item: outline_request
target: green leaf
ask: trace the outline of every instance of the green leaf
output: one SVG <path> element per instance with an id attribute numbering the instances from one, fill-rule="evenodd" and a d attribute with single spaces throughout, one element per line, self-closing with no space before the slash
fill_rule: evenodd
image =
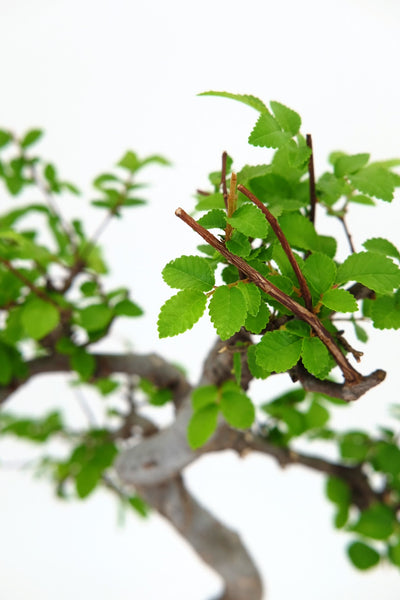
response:
<path id="1" fill-rule="evenodd" d="M 202 217 L 198 221 L 198 223 L 207 229 L 219 228 L 220 229 L 225 229 L 226 225 L 226 215 L 224 211 L 219 209 L 213 209 L 208 212 Z"/>
<path id="2" fill-rule="evenodd" d="M 373 465 L 376 470 L 381 471 L 392 476 L 395 479 L 400 473 L 400 448 L 394 444 L 382 441 L 375 446 L 375 455 L 373 461 Z"/>
<path id="3" fill-rule="evenodd" d="M 220 404 L 221 412 L 228 423 L 234 427 L 242 429 L 246 429 L 250 427 L 254 421 L 255 415 L 255 410 L 251 401 L 239 387 L 231 382 L 226 382 L 222 388 L 222 394 Z"/>
<path id="4" fill-rule="evenodd" d="M 0 130 L 0 148 L 1 148 L 7 145 L 13 138 L 12 134 L 9 132 L 4 130 Z"/>
<path id="5" fill-rule="evenodd" d="M 364 248 L 368 251 L 374 252 L 399 259 L 400 261 L 400 253 L 398 249 L 391 242 L 386 239 L 382 238 L 371 238 L 363 243 Z"/>
<path id="6" fill-rule="evenodd" d="M 279 218 L 279 223 L 290 245 L 305 250 L 318 250 L 318 237 L 312 223 L 304 216 L 299 213 L 288 213 Z"/>
<path id="7" fill-rule="evenodd" d="M 79 323 L 86 331 L 91 332 L 102 330 L 108 326 L 113 316 L 113 310 L 104 304 L 93 304 L 84 308 L 79 311 Z"/>
<path id="8" fill-rule="evenodd" d="M 225 205 L 224 201 L 223 194 L 218 192 L 204 196 L 200 196 L 200 197 L 195 207 L 197 211 L 203 211 L 213 209 L 224 209 Z"/>
<path id="9" fill-rule="evenodd" d="M 132 173 L 139 169 L 141 165 L 141 162 L 135 152 L 129 151 L 127 151 L 125 154 L 117 164 L 119 166 L 126 169 Z"/>
<path id="10" fill-rule="evenodd" d="M 192 328 L 194 324 L 198 321 L 203 314 L 206 306 L 207 298 L 202 292 L 196 290 L 188 289 L 179 292 L 164 303 L 160 311 L 157 325 L 160 339 L 161 338 L 174 336 Z"/>
<path id="11" fill-rule="evenodd" d="M 395 518 L 393 512 L 388 506 L 381 504 L 375 504 L 363 511 L 360 516 L 358 522 L 350 529 L 353 531 L 367 537 L 378 540 L 384 540 L 390 537 L 394 530 L 395 522 Z"/>
<path id="12" fill-rule="evenodd" d="M 337 177 L 343 177 L 344 175 L 348 175 L 353 174 L 357 172 L 369 162 L 370 155 L 366 153 L 350 155 L 344 155 L 338 158 L 334 165 L 334 172 Z"/>
<path id="13" fill-rule="evenodd" d="M 222 286 L 216 289 L 210 301 L 209 308 L 210 317 L 218 334 L 222 340 L 228 339 L 242 327 L 246 318 L 247 312 L 246 302 L 242 293 L 239 289 L 235 287 Z"/>
<path id="14" fill-rule="evenodd" d="M 227 221 L 230 225 L 245 235 L 255 238 L 263 238 L 267 236 L 268 230 L 268 224 L 265 217 L 262 212 L 257 206 L 250 204 L 244 204 L 239 207 Z"/>
<path id="15" fill-rule="evenodd" d="M 302 344 L 302 351 L 301 355 L 304 366 L 307 370 L 318 378 L 323 379 L 327 376 L 332 367 L 332 362 L 330 358 L 330 354 L 326 347 L 320 339 L 316 337 L 311 337 L 309 338 L 304 338 Z"/>
<path id="16" fill-rule="evenodd" d="M 329 290 L 324 293 L 321 299 L 322 304 L 332 310 L 339 312 L 353 312 L 359 309 L 355 297 L 348 291 L 343 289 L 335 288 Z"/>
<path id="17" fill-rule="evenodd" d="M 343 435 L 340 440 L 339 445 L 341 456 L 343 458 L 358 462 L 363 462 L 366 458 L 370 448 L 370 441 L 368 435 L 363 432 L 357 431 L 350 431 Z"/>
<path id="18" fill-rule="evenodd" d="M 247 360 L 248 366 L 253 377 L 260 379 L 265 379 L 271 374 L 270 371 L 266 370 L 257 363 L 256 358 L 256 354 L 257 346 L 253 345 L 248 348 L 247 353 Z"/>
<path id="19" fill-rule="evenodd" d="M 129 503 L 132 507 L 141 517 L 145 518 L 148 516 L 149 512 L 149 508 L 145 501 L 139 496 L 135 495 L 136 496 L 131 496 L 128 500 Z"/>
<path id="20" fill-rule="evenodd" d="M 0 385 L 5 385 L 9 384 L 12 378 L 13 374 L 13 370 L 12 365 L 11 358 L 7 350 L 7 346 L 0 344 Z"/>
<path id="21" fill-rule="evenodd" d="M 390 259 L 382 255 L 371 252 L 352 253 L 339 267 L 336 282 L 339 284 L 351 281 L 356 281 L 366 286 L 379 293 L 386 294 L 392 292 L 393 288 L 399 287 L 400 283 L 400 270 Z"/>
<path id="22" fill-rule="evenodd" d="M 371 307 L 371 319 L 372 317 L 374 327 L 380 329 L 400 329 L 400 291 L 391 296 L 382 296 L 373 301 Z"/>
<path id="23" fill-rule="evenodd" d="M 292 136 L 296 135 L 299 131 L 301 124 L 301 120 L 300 116 L 296 112 L 282 104 L 278 103 L 280 102 L 271 101 L 270 105 L 276 119 L 283 130 L 289 132 Z"/>
<path id="24" fill-rule="evenodd" d="M 326 494 L 329 500 L 334 503 L 340 506 L 348 506 L 351 501 L 351 493 L 348 485 L 341 479 L 337 477 L 332 476 L 327 478 L 326 485 Z"/>
<path id="25" fill-rule="evenodd" d="M 21 315 L 21 323 L 27 335 L 35 340 L 39 340 L 52 331 L 58 324 L 60 320 L 60 315 L 59 311 L 54 305 L 39 298 L 35 297 L 30 299 L 23 305 Z"/>
<path id="26" fill-rule="evenodd" d="M 102 378 L 99 378 L 94 382 L 101 395 L 106 396 L 112 393 L 118 389 L 120 384 L 116 381 L 110 378 L 106 377 Z"/>
<path id="27" fill-rule="evenodd" d="M 388 556 L 391 562 L 398 567 L 400 567 L 400 540 L 399 540 L 394 544 L 392 544 L 388 546 Z"/>
<path id="28" fill-rule="evenodd" d="M 124 316 L 135 317 L 143 315 L 143 311 L 139 306 L 129 299 L 126 298 L 117 303 L 113 308 L 114 314 L 120 316 Z"/>
<path id="29" fill-rule="evenodd" d="M 390 202 L 392 201 L 395 187 L 395 179 L 393 174 L 386 169 L 378 165 L 370 165 L 349 176 L 349 178 L 352 184 L 360 191 L 365 194 Z"/>
<path id="30" fill-rule="evenodd" d="M 234 230 L 231 239 L 226 242 L 226 246 L 230 252 L 244 258 L 248 257 L 251 251 L 251 245 L 247 237 L 243 234 L 236 230 Z"/>
<path id="31" fill-rule="evenodd" d="M 43 131 L 39 129 L 32 129 L 27 132 L 22 139 L 20 143 L 21 147 L 25 149 L 26 148 L 32 145 L 38 141 L 42 136 L 43 135 Z"/>
<path id="32" fill-rule="evenodd" d="M 303 273 L 307 280 L 307 281 L 318 294 L 322 294 L 330 288 L 334 282 L 336 277 L 336 266 L 333 260 L 324 254 L 318 253 L 313 253 L 305 261 L 303 269 Z"/>
<path id="33" fill-rule="evenodd" d="M 97 467 L 92 465 L 89 463 L 84 465 L 83 465 L 81 469 L 77 475 L 75 481 L 77 494 L 80 499 L 84 499 L 90 495 L 94 490 L 97 486 L 101 477 L 101 472 Z"/>
<path id="34" fill-rule="evenodd" d="M 192 391 L 192 406 L 195 411 L 199 410 L 210 404 L 215 404 L 217 400 L 218 396 L 218 388 L 214 385 L 209 385 L 205 386 L 201 386 Z"/>
<path id="35" fill-rule="evenodd" d="M 90 354 L 83 348 L 79 348 L 75 353 L 70 356 L 70 360 L 71 368 L 78 373 L 82 381 L 87 381 L 93 376 L 96 366 L 96 362 L 94 357 Z"/>
<path id="36" fill-rule="evenodd" d="M 321 428 L 325 426 L 328 421 L 330 417 L 329 411 L 318 402 L 315 399 L 311 404 L 311 405 L 305 416 L 306 425 L 307 429 L 312 429 Z"/>
<path id="37" fill-rule="evenodd" d="M 214 96 L 232 99 L 243 103 L 257 110 L 262 113 L 264 112 L 268 112 L 268 110 L 264 103 L 258 98 L 251 95 L 235 94 L 227 92 L 209 91 L 198 94 L 200 96 Z"/>
<path id="38" fill-rule="evenodd" d="M 272 148 L 279 148 L 286 145 L 291 138 L 292 137 L 290 133 L 283 131 L 277 120 L 269 113 L 265 112 L 261 114 L 250 135 L 248 141 L 251 145 Z"/>
<path id="39" fill-rule="evenodd" d="M 302 346 L 302 339 L 295 335 L 289 333 L 282 330 L 266 332 L 257 347 L 256 354 L 256 361 L 262 368 L 271 372 L 285 372 L 296 364 L 300 357 Z"/>
<path id="40" fill-rule="evenodd" d="M 348 548 L 348 554 L 351 561 L 355 567 L 361 570 L 366 570 L 377 565 L 380 560 L 380 556 L 378 552 L 374 549 L 367 545 L 361 542 L 353 542 Z"/>
<path id="41" fill-rule="evenodd" d="M 218 414 L 218 406 L 215 404 L 208 404 L 199 410 L 195 411 L 190 420 L 187 433 L 188 441 L 192 449 L 198 448 L 204 444 L 216 430 Z"/>
<path id="42" fill-rule="evenodd" d="M 249 313 L 246 318 L 244 325 L 247 330 L 253 334 L 257 334 L 261 333 L 266 326 L 269 320 L 270 316 L 270 312 L 267 305 L 265 303 L 261 303 L 258 311 L 256 315 L 252 315 Z"/>
<path id="43" fill-rule="evenodd" d="M 252 282 L 247 282 L 239 281 L 237 287 L 242 293 L 245 299 L 248 313 L 251 315 L 256 316 L 259 312 L 261 297 L 261 293 L 259 288 Z"/>
<path id="44" fill-rule="evenodd" d="M 172 288 L 185 289 L 191 289 L 201 291 L 208 291 L 214 286 L 215 282 L 214 274 L 211 268 L 210 263 L 207 259 L 197 256 L 182 256 L 166 264 L 162 272 L 162 276 L 165 282 Z"/>

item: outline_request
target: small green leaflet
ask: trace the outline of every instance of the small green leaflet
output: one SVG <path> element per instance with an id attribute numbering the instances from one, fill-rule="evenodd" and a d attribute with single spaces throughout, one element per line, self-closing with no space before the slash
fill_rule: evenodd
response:
<path id="1" fill-rule="evenodd" d="M 277 120 L 268 112 L 265 112 L 261 114 L 250 135 L 248 141 L 251 145 L 272 148 L 279 148 L 286 145 L 292 137 L 290 133 L 283 131 Z"/>
<path id="2" fill-rule="evenodd" d="M 78 374 L 83 381 L 87 381 L 94 373 L 96 365 L 95 358 L 90 354 L 83 348 L 78 348 L 70 357 L 71 368 L 78 373 Z"/>
<path id="3" fill-rule="evenodd" d="M 234 427 L 245 429 L 249 428 L 253 423 L 255 416 L 255 410 L 251 401 L 239 386 L 228 380 L 222 387 L 222 394 L 220 404 L 221 411 L 227 422 Z"/>
<path id="4" fill-rule="evenodd" d="M 210 301 L 209 308 L 210 317 L 218 334 L 222 340 L 226 340 L 239 330 L 243 326 L 247 313 L 247 308 L 245 299 L 241 291 L 236 287 L 222 286 L 216 289 Z"/>
<path id="5" fill-rule="evenodd" d="M 24 305 L 21 314 L 21 322 L 27 335 L 35 340 L 39 340 L 49 333 L 58 325 L 60 318 L 60 314 L 58 309 L 54 305 L 39 298 L 36 297 L 29 300 Z"/>
<path id="6" fill-rule="evenodd" d="M 226 242 L 226 246 L 230 252 L 244 258 L 248 257 L 251 251 L 251 245 L 247 237 L 243 234 L 236 230 L 234 230 L 231 239 Z"/>
<path id="7" fill-rule="evenodd" d="M 217 228 L 221 229 L 225 229 L 226 225 L 226 214 L 223 210 L 217 209 L 213 209 L 208 212 L 202 217 L 198 221 L 198 223 L 207 229 Z"/>
<path id="8" fill-rule="evenodd" d="M 192 406 L 195 411 L 199 410 L 210 404 L 215 404 L 217 400 L 218 396 L 218 388 L 214 385 L 209 385 L 207 386 L 201 386 L 195 389 L 192 393 Z"/>
<path id="9" fill-rule="evenodd" d="M 349 291 L 342 289 L 334 288 L 329 290 L 324 293 L 321 299 L 322 304 L 328 308 L 335 311 L 340 312 L 353 312 L 359 309 L 355 298 Z"/>
<path id="10" fill-rule="evenodd" d="M 259 334 L 263 331 L 267 324 L 269 320 L 270 316 L 270 311 L 265 303 L 261 303 L 258 310 L 257 314 L 253 316 L 249 313 L 246 318 L 244 325 L 246 329 L 250 332 L 254 334 Z"/>
<path id="11" fill-rule="evenodd" d="M 303 269 L 303 273 L 307 280 L 307 281 L 318 294 L 322 294 L 328 290 L 334 282 L 336 277 L 336 266 L 333 260 L 326 255 L 319 253 L 313 253 L 305 261 Z"/>
<path id="12" fill-rule="evenodd" d="M 192 449 L 198 448 L 204 444 L 216 430 L 218 414 L 218 406 L 215 404 L 207 404 L 206 406 L 194 412 L 189 423 L 187 433 L 188 442 Z"/>
<path id="13" fill-rule="evenodd" d="M 285 372 L 296 364 L 300 357 L 302 346 L 302 339 L 295 335 L 289 333 L 283 330 L 279 330 L 265 333 L 257 347 L 256 352 L 256 361 L 262 368 L 271 372 Z"/>
<path id="14" fill-rule="evenodd" d="M 301 125 L 301 120 L 300 116 L 296 112 L 291 109 L 280 103 L 275 101 L 271 101 L 270 105 L 276 119 L 283 130 L 289 133 L 293 136 L 298 133 Z"/>
<path id="15" fill-rule="evenodd" d="M 391 508 L 383 504 L 374 504 L 362 512 L 357 523 L 351 528 L 351 530 L 364 536 L 379 540 L 384 540 L 390 537 L 394 530 L 396 519 Z"/>
<path id="16" fill-rule="evenodd" d="M 318 250 L 318 237 L 311 221 L 299 213 L 284 214 L 279 220 L 279 223 L 285 235 L 291 246 L 294 246 L 306 250 Z"/>
<path id="17" fill-rule="evenodd" d="M 362 542 L 357 541 L 352 543 L 348 548 L 348 554 L 351 561 L 355 567 L 361 570 L 365 570 L 375 566 L 379 563 L 380 559 L 380 555 L 376 550 Z"/>
<path id="18" fill-rule="evenodd" d="M 250 371 L 254 377 L 260 379 L 264 379 L 268 377 L 271 373 L 267 370 L 260 366 L 256 360 L 256 356 L 257 346 L 253 345 L 248 348 L 247 353 L 247 361 Z"/>
<path id="19" fill-rule="evenodd" d="M 262 101 L 258 98 L 252 95 L 235 94 L 227 92 L 209 91 L 198 94 L 200 96 L 215 96 L 219 97 L 232 99 L 243 103 L 257 110 L 262 113 L 264 112 L 268 112 L 268 109 Z"/>
<path id="20" fill-rule="evenodd" d="M 400 253 L 398 249 L 391 242 L 386 239 L 382 238 L 371 238 L 363 243 L 364 248 L 368 251 L 374 252 L 388 256 L 393 257 L 400 260 Z"/>
<path id="21" fill-rule="evenodd" d="M 381 296 L 371 303 L 371 319 L 372 317 L 374 327 L 380 329 L 400 329 L 400 292 L 398 292 L 392 296 Z"/>
<path id="22" fill-rule="evenodd" d="M 160 338 L 174 336 L 191 328 L 200 318 L 204 312 L 206 306 L 207 298 L 202 292 L 196 290 L 188 289 L 179 292 L 168 300 L 165 303 L 161 308 L 157 324 Z"/>
<path id="23" fill-rule="evenodd" d="M 312 374 L 318 378 L 323 379 L 327 376 L 332 367 L 332 362 L 330 358 L 330 354 L 326 347 L 319 338 L 315 337 L 303 338 L 301 357 L 305 368 Z"/>
<path id="24" fill-rule="evenodd" d="M 400 283 L 400 270 L 390 259 L 382 255 L 372 252 L 363 252 L 350 255 L 338 269 L 336 283 L 340 284 L 350 281 L 356 281 L 379 293 L 386 294 L 392 292 L 393 288 L 399 287 Z"/>
<path id="25" fill-rule="evenodd" d="M 7 385 L 11 381 L 13 373 L 12 364 L 10 357 L 9 352 L 7 352 L 7 346 L 0 344 L 0 385 Z"/>
<path id="26" fill-rule="evenodd" d="M 240 207 L 239 207 L 227 221 L 230 225 L 245 235 L 255 238 L 265 238 L 268 232 L 268 224 L 261 210 L 257 206 L 250 204 L 244 204 Z"/>
<path id="27" fill-rule="evenodd" d="M 350 174 L 349 178 L 351 182 L 358 190 L 367 195 L 390 202 L 392 201 L 395 187 L 395 177 L 389 170 L 377 165 L 372 164 L 360 170 L 354 174 Z"/>
<path id="28" fill-rule="evenodd" d="M 43 135 L 43 131 L 39 129 L 32 129 L 27 132 L 24 136 L 20 143 L 21 147 L 25 149 L 26 148 L 32 145 L 38 141 L 42 136 Z"/>
<path id="29" fill-rule="evenodd" d="M 341 156 L 335 161 L 334 166 L 334 172 L 337 177 L 342 177 L 345 175 L 353 174 L 357 172 L 369 162 L 370 155 L 366 153 L 359 153 L 361 154 L 349 155 L 345 155 Z"/>
<path id="30" fill-rule="evenodd" d="M 98 331 L 108 326 L 113 316 L 113 310 L 104 304 L 94 304 L 84 308 L 79 311 L 79 323 L 86 331 L 91 332 Z"/>
<path id="31" fill-rule="evenodd" d="M 260 305 L 261 297 L 261 293 L 259 288 L 252 282 L 245 283 L 242 281 L 238 281 L 237 287 L 242 293 L 245 299 L 247 308 L 249 314 L 254 316 L 258 313 Z"/>
<path id="32" fill-rule="evenodd" d="M 225 207 L 223 195 L 222 193 L 218 192 L 204 196 L 200 196 L 198 201 L 196 205 L 196 210 L 203 211 L 213 209 L 222 209 Z"/>
<path id="33" fill-rule="evenodd" d="M 162 272 L 162 276 L 165 282 L 172 288 L 185 289 L 191 289 L 201 291 L 208 291 L 214 286 L 215 282 L 214 274 L 209 261 L 203 257 L 195 256 L 182 256 L 166 264 Z"/>

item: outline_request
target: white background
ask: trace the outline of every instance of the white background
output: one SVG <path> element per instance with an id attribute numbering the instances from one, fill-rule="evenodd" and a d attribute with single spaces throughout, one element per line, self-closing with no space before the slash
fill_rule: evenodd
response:
<path id="1" fill-rule="evenodd" d="M 116 327 L 108 347 L 116 351 L 128 342 L 137 351 L 154 351 L 186 365 L 194 382 L 214 335 L 206 319 L 181 338 L 158 341 L 155 326 L 158 308 L 170 294 L 159 273 L 164 264 L 176 255 L 193 252 L 198 241 L 173 214 L 178 205 L 191 211 L 193 190 L 207 185 L 206 173 L 219 168 L 221 151 L 226 149 L 236 160 L 237 170 L 247 161 L 263 161 L 264 151 L 247 146 L 246 139 L 258 115 L 251 109 L 228 100 L 196 97 L 197 92 L 213 89 L 257 95 L 266 101 L 278 100 L 297 110 L 303 117 L 303 132 L 313 133 L 317 172 L 322 172 L 329 151 L 370 152 L 375 160 L 400 155 L 400 124 L 399 47 L 400 5 L 396 0 L 278 1 L 261 0 L 184 2 L 178 0 L 143 2 L 123 0 L 0 0 L 0 117 L 2 126 L 19 132 L 36 125 L 48 131 L 40 150 L 58 165 L 62 175 L 88 191 L 87 200 L 70 198 L 62 208 L 68 214 L 84 214 L 92 231 L 101 215 L 89 209 L 90 181 L 97 173 L 108 170 L 129 147 L 144 155 L 157 152 L 165 155 L 175 164 L 172 169 L 150 168 L 142 177 L 151 181 L 149 206 L 129 212 L 123 222 L 113 224 L 103 238 L 111 271 L 110 286 L 128 285 L 135 300 L 147 308 L 145 318 Z M 124 528 L 118 528 L 114 498 L 100 492 L 81 504 L 56 501 L 46 480 L 32 480 L 29 474 L 7 468 L 0 471 L 0 600 L 69 598 L 203 600 L 216 594 L 220 582 L 156 515 L 144 522 L 129 514 Z M 295 466 L 282 473 L 270 459 L 253 456 L 240 460 L 228 454 L 203 458 L 186 472 L 191 488 L 206 505 L 242 534 L 263 576 L 269 600 L 353 598 L 395 600 L 400 596 L 400 576 L 387 566 L 363 575 L 351 568 L 343 550 L 349 538 L 331 527 L 333 510 L 324 499 L 322 478 Z M 388 423 L 386 405 L 398 400 L 396 381 L 399 347 L 393 332 L 374 332 L 361 367 L 365 374 L 380 366 L 389 372 L 387 380 L 349 409 L 335 415 L 336 426 L 345 428 Z M 61 403 L 73 421 L 81 417 L 76 397 L 60 376 L 35 381 L 10 401 L 11 410 L 39 414 Z M 381 203 L 379 211 L 368 208 L 355 209 L 349 219 L 357 249 L 367 237 L 382 235 L 398 243 L 399 200 L 391 205 Z M 255 386 L 254 397 L 263 401 L 290 384 L 287 375 L 273 382 Z M 4 461 L 29 458 L 30 447 L 2 445 Z"/>

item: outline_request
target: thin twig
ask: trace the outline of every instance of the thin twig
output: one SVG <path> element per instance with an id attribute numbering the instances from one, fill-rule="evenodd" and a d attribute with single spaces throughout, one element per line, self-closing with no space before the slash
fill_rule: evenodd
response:
<path id="1" fill-rule="evenodd" d="M 50 297 L 37 287 L 17 269 L 13 266 L 11 262 L 1 257 L 0 258 L 0 262 L 16 277 L 34 293 L 38 297 L 44 301 L 54 306 L 61 312 L 62 310 L 60 306 Z"/>
<path id="2" fill-rule="evenodd" d="M 311 151 L 311 153 L 308 165 L 309 179 L 310 201 L 310 208 L 309 219 L 314 225 L 315 219 L 316 205 L 317 201 L 316 194 L 315 179 L 314 164 L 313 155 L 312 138 L 311 134 L 306 134 L 306 142 Z"/>
<path id="3" fill-rule="evenodd" d="M 308 310 L 312 312 L 312 301 L 311 294 L 306 281 L 297 262 L 290 246 L 277 220 L 262 202 L 246 188 L 242 185 L 238 185 L 238 190 L 248 197 L 263 213 L 271 226 L 281 245 L 295 273 L 298 280 L 302 296 L 305 302 L 305 305 Z"/>
<path id="4" fill-rule="evenodd" d="M 347 224 L 344 215 L 339 217 L 338 217 L 344 229 L 349 245 L 351 252 L 354 253 L 356 252 L 355 248 L 353 244 L 352 237 L 347 226 Z"/>
<path id="5" fill-rule="evenodd" d="M 226 209 L 228 209 L 228 195 L 226 179 L 227 163 L 227 153 L 225 150 L 222 155 L 222 160 L 221 179 L 221 183 L 224 201 Z"/>
<path id="6" fill-rule="evenodd" d="M 236 173 L 232 173 L 230 183 L 230 188 L 228 197 L 227 202 L 227 218 L 230 218 L 236 210 L 236 202 L 237 204 L 236 195 L 236 187 L 237 177 Z M 233 231 L 232 227 L 228 222 L 225 231 L 225 241 L 230 241 Z"/>

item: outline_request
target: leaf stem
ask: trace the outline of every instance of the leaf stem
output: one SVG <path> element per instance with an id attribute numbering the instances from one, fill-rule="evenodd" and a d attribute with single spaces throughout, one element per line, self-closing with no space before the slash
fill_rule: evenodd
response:
<path id="1" fill-rule="evenodd" d="M 262 202 L 246 188 L 242 185 L 238 185 L 238 190 L 248 197 L 263 213 L 271 226 L 281 245 L 295 273 L 298 280 L 302 296 L 304 300 L 307 309 L 312 312 L 313 311 L 311 294 L 306 281 L 302 273 L 289 244 L 277 220 Z"/>
<path id="2" fill-rule="evenodd" d="M 314 224 L 315 220 L 315 216 L 317 200 L 316 195 L 315 176 L 313 155 L 312 138 L 311 134 L 306 134 L 306 144 L 311 149 L 311 153 L 308 165 L 309 179 L 310 201 L 310 207 L 309 220 Z"/>

